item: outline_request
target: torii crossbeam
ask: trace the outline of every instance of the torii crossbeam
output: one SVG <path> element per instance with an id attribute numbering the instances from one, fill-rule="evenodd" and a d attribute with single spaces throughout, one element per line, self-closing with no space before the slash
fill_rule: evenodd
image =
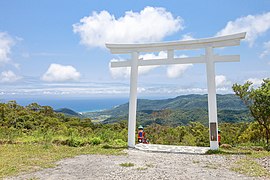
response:
<path id="1" fill-rule="evenodd" d="M 138 68 L 140 66 L 166 65 L 177 64 L 184 64 L 205 63 L 206 65 L 207 78 L 208 96 L 208 105 L 210 145 L 210 149 L 215 150 L 219 148 L 217 137 L 218 126 L 217 115 L 216 87 L 215 76 L 215 62 L 240 62 L 240 55 L 226 55 L 220 56 L 214 54 L 213 48 L 220 48 L 230 46 L 236 46 L 240 45 L 240 40 L 245 38 L 246 32 L 225 36 L 202 39 L 185 41 L 165 42 L 158 43 L 136 44 L 114 44 L 106 43 L 106 47 L 110 50 L 112 54 L 131 54 L 132 58 L 131 60 L 125 61 L 111 62 L 111 67 L 131 67 L 130 84 L 129 114 L 128 127 L 128 147 L 135 147 L 136 114 L 137 106 L 137 90 Z M 177 58 L 174 57 L 174 50 L 192 50 L 194 49 L 205 49 L 205 55 L 197 57 Z M 158 52 L 163 51 L 167 52 L 167 58 L 161 59 L 146 59 L 148 60 L 139 59 L 139 54 L 142 52 Z"/>

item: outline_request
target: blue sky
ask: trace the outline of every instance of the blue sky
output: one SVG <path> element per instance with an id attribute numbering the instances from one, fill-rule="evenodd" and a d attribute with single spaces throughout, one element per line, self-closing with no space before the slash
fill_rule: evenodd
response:
<path id="1" fill-rule="evenodd" d="M 255 85 L 260 84 L 261 80 L 270 76 L 270 1 L 264 0 L 256 2 L 252 1 L 228 0 L 216 1 L 212 0 L 200 1 L 187 0 L 183 1 L 160 1 L 152 0 L 122 1 L 82 0 L 78 1 L 48 0 L 40 1 L 30 0 L 26 1 L 11 0 L 7 1 L 0 1 L 0 98 L 35 97 L 63 97 L 67 98 L 76 97 L 128 97 L 129 91 L 129 69 L 109 69 L 110 60 L 124 60 L 128 56 L 112 55 L 104 46 L 104 42 L 133 43 L 140 43 L 196 39 L 236 33 L 246 31 L 247 35 L 246 40 L 242 41 L 240 46 L 221 49 L 214 51 L 219 54 L 239 54 L 242 62 L 232 63 L 222 63 L 216 64 L 216 80 L 218 93 L 232 93 L 231 87 L 233 83 L 243 83 L 248 80 L 253 81 Z M 138 87 L 139 97 L 172 97 L 183 94 L 197 93 L 202 94 L 207 93 L 205 64 L 167 66 L 147 68 L 140 68 Z M 203 54 L 203 49 L 193 51 L 180 51 L 175 54 L 180 57 L 187 56 L 191 57 Z M 164 56 L 164 52 L 157 52 L 153 54 L 142 54 L 142 58 Z"/>

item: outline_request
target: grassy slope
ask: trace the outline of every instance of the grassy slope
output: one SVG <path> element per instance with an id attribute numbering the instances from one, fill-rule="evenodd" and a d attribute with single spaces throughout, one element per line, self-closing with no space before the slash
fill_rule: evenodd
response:
<path id="1" fill-rule="evenodd" d="M 0 179 L 7 176 L 15 175 L 22 172 L 30 172 L 38 170 L 42 168 L 54 167 L 56 165 L 53 163 L 61 159 L 72 157 L 83 154 L 109 154 L 114 155 L 123 154 L 121 149 L 106 149 L 101 146 L 87 146 L 81 147 L 57 146 L 53 145 L 47 146 L 39 144 L 7 144 L 3 145 L 0 145 Z"/>

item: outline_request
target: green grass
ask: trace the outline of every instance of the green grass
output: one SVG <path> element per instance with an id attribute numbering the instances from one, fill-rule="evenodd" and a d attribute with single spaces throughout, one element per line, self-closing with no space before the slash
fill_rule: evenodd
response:
<path id="1" fill-rule="evenodd" d="M 217 150 L 209 150 L 205 153 L 209 155 L 214 154 L 229 155 L 251 155 L 252 153 L 253 152 L 244 150 L 232 149 L 228 150 L 226 149 L 221 149 Z"/>
<path id="2" fill-rule="evenodd" d="M 205 153 L 209 155 L 213 154 L 230 155 L 246 155 L 255 158 L 269 157 L 270 156 L 270 152 L 262 149 L 258 150 L 254 149 L 254 147 L 232 147 L 234 148 L 226 149 L 220 148 L 217 150 L 209 150 Z"/>
<path id="3" fill-rule="evenodd" d="M 132 167 L 136 165 L 133 163 L 122 163 L 118 165 L 121 165 L 119 166 L 126 167 Z"/>
<path id="4" fill-rule="evenodd" d="M 146 167 L 138 167 L 137 170 L 139 171 L 143 171 L 149 169 Z"/>
<path id="5" fill-rule="evenodd" d="M 53 145 L 31 144 L 6 144 L 4 145 L 0 145 L 0 179 L 4 177 L 18 174 L 21 172 L 30 172 L 38 170 L 42 168 L 54 167 L 55 166 L 54 162 L 64 158 L 75 157 L 73 156 L 84 154 L 107 154 L 116 155 L 123 154 L 122 149 L 112 149 L 114 148 L 107 149 L 101 147 L 103 146 L 94 146 L 72 147 L 60 145 L 60 146 Z"/>
<path id="6" fill-rule="evenodd" d="M 249 158 L 244 158 L 246 159 L 241 159 L 237 161 L 233 167 L 230 169 L 232 170 L 240 173 L 243 174 L 254 177 L 270 177 L 270 173 L 260 165 L 256 162 L 253 160 Z"/>
<path id="7" fill-rule="evenodd" d="M 207 163 L 204 167 L 206 168 L 213 169 L 218 169 L 218 165 L 214 164 Z"/>
<path id="8" fill-rule="evenodd" d="M 253 152 L 251 155 L 251 157 L 255 158 L 259 158 L 270 157 L 270 151 L 259 151 L 255 153 Z"/>
<path id="9" fill-rule="evenodd" d="M 146 164 L 146 167 L 151 168 L 156 167 L 152 164 Z"/>
<path id="10" fill-rule="evenodd" d="M 261 150 L 254 150 L 254 147 L 248 147 L 244 148 L 240 148 L 250 152 L 250 154 L 246 156 L 246 158 L 238 160 L 232 168 L 232 170 L 233 170 L 240 173 L 245 174 L 249 176 L 258 177 L 266 177 L 270 178 L 270 172 L 266 169 L 256 162 L 256 159 L 267 157 L 270 157 L 270 153 L 269 151 Z"/>
<path id="11" fill-rule="evenodd" d="M 210 150 L 205 154 L 211 154 L 230 155 L 245 155 L 239 160 L 238 160 L 232 165 L 231 170 L 232 170 L 239 173 L 254 177 L 270 177 L 270 175 L 269 171 L 256 162 L 256 159 L 267 157 L 270 157 L 270 152 L 265 150 L 262 149 L 264 148 L 257 147 L 253 147 L 249 146 L 251 147 L 234 147 L 230 149 L 224 149 L 220 148 L 219 150 Z"/>

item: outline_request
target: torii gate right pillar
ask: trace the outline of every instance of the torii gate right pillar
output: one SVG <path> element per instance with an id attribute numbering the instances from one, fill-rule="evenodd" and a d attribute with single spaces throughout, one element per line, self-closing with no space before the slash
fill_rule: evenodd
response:
<path id="1" fill-rule="evenodd" d="M 210 145 L 210 149 L 213 150 L 217 150 L 219 146 L 218 141 L 218 130 L 217 113 L 216 92 L 215 73 L 215 68 L 213 48 L 211 47 L 206 47 L 205 55 L 206 57 L 206 63 L 207 77 L 208 97 L 208 109 L 209 123 L 209 127 Z"/>

